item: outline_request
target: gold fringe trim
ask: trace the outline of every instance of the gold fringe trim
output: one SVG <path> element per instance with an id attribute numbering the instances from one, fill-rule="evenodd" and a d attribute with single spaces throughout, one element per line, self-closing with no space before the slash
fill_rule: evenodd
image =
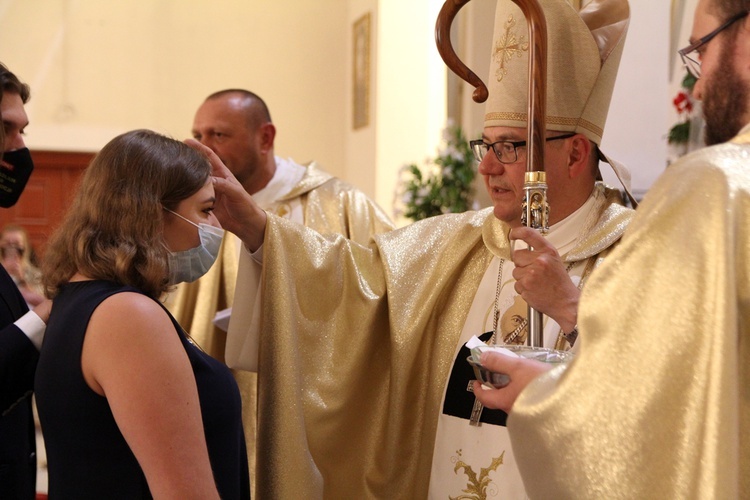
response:
<path id="1" fill-rule="evenodd" d="M 558 125 L 580 127 L 584 128 L 596 134 L 601 138 L 603 135 L 603 128 L 596 125 L 590 121 L 579 118 L 571 118 L 552 116 L 547 116 L 547 125 Z M 485 121 L 494 120 L 503 120 L 527 122 L 528 113 L 510 112 L 496 112 L 494 113 L 487 113 L 485 116 Z"/>

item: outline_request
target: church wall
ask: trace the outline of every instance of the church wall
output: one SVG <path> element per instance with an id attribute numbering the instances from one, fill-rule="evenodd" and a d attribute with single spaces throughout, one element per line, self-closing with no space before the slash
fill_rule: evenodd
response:
<path id="1" fill-rule="evenodd" d="M 379 68 L 379 52 L 377 32 L 379 22 L 378 0 L 349 0 L 348 5 L 348 14 L 345 29 L 347 50 L 345 55 L 346 59 L 344 79 L 344 113 L 342 120 L 344 131 L 344 167 L 343 178 L 362 189 L 375 198 L 377 171 L 376 150 L 377 138 L 374 124 L 377 117 L 375 111 L 379 99 L 376 76 Z M 366 80 L 369 90 L 367 107 L 368 123 L 355 129 L 353 117 L 354 111 L 354 36 L 353 29 L 354 23 L 369 14 L 370 27 L 369 52 L 369 69 Z M 383 205 L 386 211 L 390 210 L 389 205 Z"/>
<path id="2" fill-rule="evenodd" d="M 118 133 L 137 128 L 150 128 L 177 138 L 188 138 L 195 110 L 210 92 L 230 87 L 242 87 L 257 92 L 268 104 L 277 129 L 276 153 L 303 162 L 315 159 L 336 175 L 344 172 L 344 103 L 348 33 L 346 0 L 217 0 L 210 3 L 196 0 L 113 0 L 8 0 L 0 4 L 0 59 L 32 86 L 32 99 L 27 108 L 32 124 L 28 129 L 27 144 L 36 149 L 96 151 Z"/>
<path id="3" fill-rule="evenodd" d="M 630 168 L 632 175 L 632 185 L 637 198 L 646 191 L 666 167 L 667 155 L 666 135 L 671 125 L 668 116 L 671 106 L 672 97 L 669 92 L 669 65 L 674 59 L 670 49 L 670 2 L 647 0 L 630 0 L 631 20 L 607 122 L 602 147 L 607 154 Z M 611 185 L 617 185 L 614 176 L 603 169 L 605 178 Z"/>
<path id="4" fill-rule="evenodd" d="M 7 0 L 0 4 L 0 59 L 32 85 L 33 98 L 27 109 L 32 121 L 26 140 L 32 149 L 95 151 L 115 135 L 134 128 L 151 128 L 178 138 L 188 137 L 195 109 L 210 92 L 227 87 L 244 87 L 259 93 L 268 103 L 278 130 L 276 153 L 303 162 L 315 159 L 331 172 L 362 188 L 390 212 L 399 167 L 435 154 L 446 118 L 446 72 L 434 46 L 434 23 L 442 0 L 355 0 L 218 0 L 209 4 L 195 0 L 138 0 L 103 2 L 96 0 Z M 603 145 L 607 153 L 632 167 L 635 190 L 645 191 L 664 168 L 667 153 L 665 135 L 672 122 L 668 68 L 674 60 L 669 53 L 670 2 L 631 0 L 631 25 Z M 464 8 L 461 15 L 461 49 L 480 75 L 486 78 L 495 2 L 476 0 Z M 369 124 L 353 130 L 353 23 L 369 11 L 371 18 Z M 460 87 L 460 122 L 473 138 L 481 129 L 483 107 L 470 101 L 471 89 Z"/>
<path id="5" fill-rule="evenodd" d="M 446 120 L 446 68 L 435 48 L 434 36 L 435 20 L 443 2 L 439 0 L 425 0 L 405 2 L 401 0 L 381 0 L 379 4 L 377 94 L 375 131 L 376 137 L 377 201 L 389 210 L 392 204 L 399 169 L 405 164 L 412 163 L 422 165 L 426 157 L 435 157 Z"/>

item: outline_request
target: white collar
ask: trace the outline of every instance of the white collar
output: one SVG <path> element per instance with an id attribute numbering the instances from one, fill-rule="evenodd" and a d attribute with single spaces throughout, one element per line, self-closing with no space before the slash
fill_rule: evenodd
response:
<path id="1" fill-rule="evenodd" d="M 551 226 L 546 238 L 557 250 L 561 256 L 572 250 L 578 240 L 581 233 L 588 230 L 587 225 L 590 215 L 596 204 L 596 200 L 599 195 L 599 191 L 595 186 L 591 194 L 584 204 L 566 218 Z"/>
<path id="2" fill-rule="evenodd" d="M 285 159 L 278 157 L 274 157 L 276 165 L 276 169 L 273 177 L 264 188 L 252 195 L 254 199 L 262 209 L 268 209 L 271 205 L 291 191 L 301 180 L 305 173 L 306 169 L 292 160 L 291 158 Z"/>

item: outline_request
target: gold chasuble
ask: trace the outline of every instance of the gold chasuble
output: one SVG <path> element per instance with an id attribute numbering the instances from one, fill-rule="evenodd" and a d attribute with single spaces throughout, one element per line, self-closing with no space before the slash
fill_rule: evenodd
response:
<path id="1" fill-rule="evenodd" d="M 234 314 L 229 327 L 227 362 L 232 367 L 259 368 L 256 498 L 353 499 L 418 499 L 427 497 L 438 418 L 447 378 L 453 364 L 457 343 L 480 282 L 494 257 L 509 259 L 508 226 L 494 217 L 492 209 L 430 218 L 374 238 L 366 247 L 337 235 L 322 235 L 277 217 L 269 216 L 262 253 L 262 267 L 243 248 L 234 307 L 254 301 L 244 288 L 245 279 L 262 277 L 261 335 L 259 339 L 248 332 L 249 318 Z M 569 255 L 589 257 L 603 252 L 620 237 L 633 212 L 614 201 L 609 190 L 590 238 L 583 238 Z"/>
<path id="2" fill-rule="evenodd" d="M 387 214 L 361 191 L 321 170 L 314 161 L 307 166 L 300 181 L 279 198 L 262 205 L 263 209 L 278 216 L 303 223 L 321 233 L 336 233 L 363 244 L 367 243 L 372 235 L 390 231 L 394 227 Z M 240 243 L 232 234 L 226 234 L 219 257 L 205 276 L 193 283 L 183 283 L 168 297 L 166 305 L 178 321 L 202 349 L 215 358 L 223 362 L 225 358 L 226 332 L 214 326 L 213 321 L 217 312 L 232 307 L 235 290 Z M 253 484 L 255 480 L 256 374 L 238 370 L 233 372 L 242 394 L 243 415 L 251 477 Z M 276 158 L 278 165 L 289 161 Z"/>
<path id="3" fill-rule="evenodd" d="M 697 151 L 668 167 L 646 196 L 618 246 L 590 279 L 582 294 L 578 319 L 582 342 L 576 360 L 565 370 L 556 370 L 536 380 L 523 391 L 508 418 L 512 444 L 527 490 L 532 498 L 621 499 L 723 499 L 750 498 L 750 126 L 731 142 Z"/>

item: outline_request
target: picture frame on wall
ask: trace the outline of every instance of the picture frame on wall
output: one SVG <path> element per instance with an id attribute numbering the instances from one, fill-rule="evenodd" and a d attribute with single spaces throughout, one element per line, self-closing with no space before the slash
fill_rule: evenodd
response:
<path id="1" fill-rule="evenodd" d="M 370 85 L 370 40 L 371 14 L 367 13 L 356 20 L 353 25 L 353 129 L 356 130 L 369 125 Z"/>

